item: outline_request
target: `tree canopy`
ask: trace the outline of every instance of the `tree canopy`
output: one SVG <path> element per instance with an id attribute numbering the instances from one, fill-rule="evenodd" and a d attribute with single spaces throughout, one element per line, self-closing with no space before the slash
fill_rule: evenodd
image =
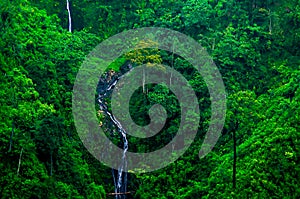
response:
<path id="1" fill-rule="evenodd" d="M 199 159 L 198 153 L 210 123 L 211 109 L 210 95 L 202 76 L 192 68 L 190 63 L 174 53 L 156 49 L 145 48 L 127 53 L 109 66 L 115 72 L 119 72 L 123 64 L 129 62 L 135 67 L 147 63 L 158 63 L 171 66 L 185 77 L 196 93 L 200 109 L 200 119 L 196 138 L 188 150 L 178 160 L 164 168 L 150 173 L 128 175 L 129 198 L 300 198 L 300 192 L 300 49 L 300 13 L 299 0 L 255 0 L 251 1 L 241 0 L 186 0 L 182 1 L 168 0 L 143 0 L 125 1 L 115 0 L 109 1 L 69 0 L 72 20 L 72 32 L 68 31 L 68 13 L 65 0 L 1 0 L 0 5 L 0 106 L 0 198 L 112 198 L 114 186 L 111 169 L 94 158 L 83 145 L 76 131 L 72 114 L 72 91 L 75 79 L 81 65 L 89 53 L 97 44 L 114 35 L 126 30 L 144 27 L 164 27 L 186 34 L 201 44 L 213 59 L 221 74 L 226 88 L 227 98 L 227 109 L 226 120 L 221 136 L 213 150 L 205 158 Z M 167 118 L 165 126 L 159 134 L 148 139 L 129 138 L 129 151 L 148 152 L 161 147 L 171 141 L 177 132 L 180 121 L 180 107 L 174 94 L 164 85 L 147 84 L 136 90 L 130 101 L 130 113 L 137 125 L 146 125 L 150 122 L 149 109 L 155 104 L 161 104 L 167 111 Z M 113 129 L 95 102 L 95 114 L 104 128 Z M 119 136 L 107 135 L 118 145 Z M 143 46 L 154 41 L 146 41 L 137 45 Z M 176 84 L 176 79 L 170 79 L 172 84 Z"/>

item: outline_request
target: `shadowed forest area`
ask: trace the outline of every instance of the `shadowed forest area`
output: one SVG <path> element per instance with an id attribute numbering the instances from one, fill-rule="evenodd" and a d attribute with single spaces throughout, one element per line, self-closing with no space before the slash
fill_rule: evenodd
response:
<path id="1" fill-rule="evenodd" d="M 300 198 L 300 0 L 294 0 L 115 0 L 0 0 L 0 118 L 0 198 L 7 199 L 70 198 L 85 199 L 114 198 L 115 188 L 111 168 L 105 166 L 89 153 L 77 134 L 72 113 L 72 92 L 77 73 L 89 52 L 101 42 L 116 34 L 127 30 L 145 27 L 161 27 L 181 32 L 199 42 L 213 59 L 221 74 L 225 85 L 227 97 L 227 107 L 225 124 L 218 142 L 210 153 L 200 160 L 198 154 L 210 123 L 211 111 L 210 95 L 201 75 L 185 60 L 176 54 L 156 49 L 145 49 L 127 53 L 111 64 L 109 73 L 120 74 L 123 66 L 129 63 L 134 67 L 146 63 L 158 63 L 171 66 L 183 75 L 195 91 L 199 103 L 200 119 L 196 138 L 187 151 L 177 160 L 166 167 L 149 173 L 128 173 L 126 198 L 154 199 L 241 198 Z M 161 85 L 144 85 L 133 94 L 130 103 L 130 112 L 137 125 L 147 125 L 150 120 L 148 111 L 153 104 L 160 104 L 168 111 L 165 127 L 158 136 L 147 139 L 128 138 L 128 151 L 147 152 L 160 148 L 172 140 L 177 131 L 180 121 L 179 107 L 175 97 L 167 88 Z M 99 120 L 99 125 L 106 129 L 110 138 L 116 145 L 120 144 L 120 140 L 108 118 L 103 115 L 95 102 L 95 113 Z M 137 45 L 147 45 L 149 41 Z M 172 84 L 176 84 L 176 80 L 172 80 Z"/>

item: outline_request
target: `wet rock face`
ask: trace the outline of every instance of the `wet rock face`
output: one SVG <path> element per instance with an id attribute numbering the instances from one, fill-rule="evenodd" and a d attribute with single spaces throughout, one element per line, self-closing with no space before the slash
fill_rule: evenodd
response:
<path id="1" fill-rule="evenodd" d="M 122 76 L 126 73 L 132 69 L 132 65 L 130 61 L 127 61 L 125 64 L 120 67 L 120 71 L 118 72 L 116 72 L 113 70 L 112 69 L 108 71 L 102 76 L 99 79 L 97 87 L 97 93 L 100 95 L 107 93 L 106 96 L 112 91 L 113 87 L 120 78 Z"/>
<path id="2" fill-rule="evenodd" d="M 123 154 L 118 170 L 114 170 L 112 171 L 114 182 L 115 187 L 116 199 L 124 199 L 127 197 L 124 195 L 118 195 L 121 193 L 125 193 L 127 190 L 127 173 L 123 171 L 127 171 L 127 166 L 126 153 L 128 149 L 128 142 L 126 136 L 126 131 L 119 122 L 109 110 L 106 101 L 110 96 L 115 86 L 121 77 L 130 70 L 132 69 L 132 64 L 128 61 L 120 68 L 120 72 L 117 73 L 113 70 L 107 71 L 104 75 L 100 77 L 97 87 L 98 98 L 97 99 L 100 109 L 99 114 L 104 113 L 109 121 L 106 124 L 108 128 L 111 133 L 115 130 L 119 133 L 121 146 L 119 147 L 123 148 Z M 102 121 L 99 125 L 103 125 Z"/>

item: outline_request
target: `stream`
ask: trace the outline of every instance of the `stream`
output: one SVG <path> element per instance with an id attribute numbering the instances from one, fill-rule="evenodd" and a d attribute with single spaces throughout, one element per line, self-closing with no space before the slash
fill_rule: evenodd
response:
<path id="1" fill-rule="evenodd" d="M 105 99 L 109 98 L 112 93 L 114 88 L 119 80 L 121 79 L 124 74 L 132 69 L 132 65 L 128 62 L 121 67 L 121 72 L 117 73 L 111 70 L 106 73 L 104 77 L 100 77 L 97 89 L 98 96 L 97 100 L 101 111 L 103 111 L 105 115 L 109 118 L 110 122 L 114 125 L 120 136 L 121 141 L 123 144 L 122 148 L 123 152 L 122 158 L 119 165 L 118 170 L 112 169 L 112 174 L 114 182 L 115 190 L 115 199 L 125 199 L 126 197 L 125 193 L 127 192 L 127 166 L 126 153 L 128 149 L 128 141 L 126 136 L 126 132 L 120 123 L 115 117 L 108 109 Z"/>

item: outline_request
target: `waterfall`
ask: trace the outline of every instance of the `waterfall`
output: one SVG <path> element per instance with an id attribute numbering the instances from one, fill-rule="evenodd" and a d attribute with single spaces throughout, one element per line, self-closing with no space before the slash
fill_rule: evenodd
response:
<path id="1" fill-rule="evenodd" d="M 67 4 L 68 18 L 68 26 L 69 24 L 68 28 L 69 32 L 73 32 L 72 31 L 71 23 L 72 25 L 71 18 L 71 13 L 69 4 L 69 0 L 66 0 Z"/>
<path id="2" fill-rule="evenodd" d="M 116 199 L 125 199 L 127 195 L 119 193 L 126 193 L 127 191 L 127 166 L 126 153 L 128 149 L 128 141 L 126 136 L 126 132 L 120 123 L 114 116 L 113 114 L 109 112 L 107 105 L 105 103 L 105 97 L 109 97 L 107 96 L 112 93 L 112 91 L 117 83 L 120 79 L 124 73 L 132 69 L 132 68 L 131 64 L 127 64 L 125 67 L 127 67 L 124 72 L 124 67 L 123 69 L 123 74 L 121 73 L 118 75 L 112 75 L 109 73 L 106 74 L 106 77 L 101 77 L 97 86 L 98 98 L 97 98 L 100 108 L 109 118 L 116 128 L 118 132 L 121 137 L 123 144 L 123 151 L 122 158 L 119 165 L 117 173 L 116 174 L 114 169 L 113 168 L 112 173 L 114 182 L 115 190 L 116 195 Z"/>

